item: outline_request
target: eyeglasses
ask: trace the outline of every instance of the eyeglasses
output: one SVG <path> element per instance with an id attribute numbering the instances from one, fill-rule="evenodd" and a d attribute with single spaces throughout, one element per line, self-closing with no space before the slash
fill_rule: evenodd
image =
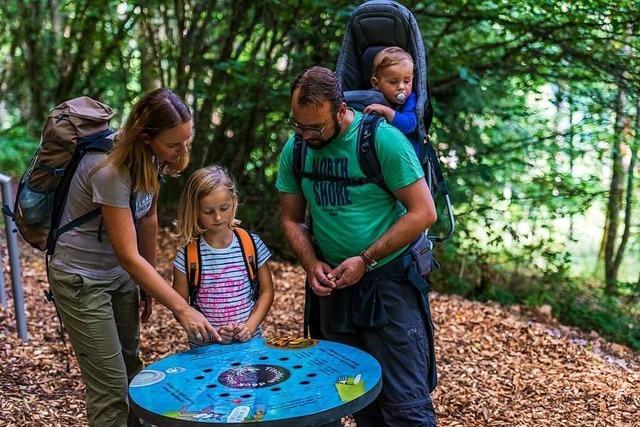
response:
<path id="1" fill-rule="evenodd" d="M 292 128 L 295 133 L 301 134 L 306 133 L 309 137 L 314 138 L 320 138 L 322 135 L 327 125 L 332 117 L 330 117 L 322 124 L 320 128 L 316 127 L 303 126 L 296 122 L 290 114 L 287 123 Z"/>

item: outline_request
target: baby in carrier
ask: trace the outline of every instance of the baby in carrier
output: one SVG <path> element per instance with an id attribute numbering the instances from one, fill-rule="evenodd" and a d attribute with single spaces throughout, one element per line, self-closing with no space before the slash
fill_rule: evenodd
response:
<path id="1" fill-rule="evenodd" d="M 418 152 L 417 123 L 416 106 L 418 97 L 412 92 L 414 63 L 411 55 L 400 47 L 386 47 L 377 53 L 373 61 L 373 73 L 371 79 L 371 84 L 374 89 L 382 93 L 386 100 L 393 108 L 377 103 L 371 104 L 364 108 L 363 112 L 383 115 L 389 123 L 405 134 L 412 144 L 416 152 Z"/>

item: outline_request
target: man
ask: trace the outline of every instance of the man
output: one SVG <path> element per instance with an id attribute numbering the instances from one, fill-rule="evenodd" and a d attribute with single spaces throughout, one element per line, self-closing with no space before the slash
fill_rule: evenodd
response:
<path id="1" fill-rule="evenodd" d="M 323 67 L 312 67 L 298 76 L 292 84 L 290 125 L 307 146 L 302 177 L 294 172 L 294 136 L 289 139 L 282 150 L 276 186 L 279 191 L 285 237 L 306 272 L 309 289 L 317 296 L 320 330 L 324 338 L 361 348 L 374 356 L 382 366 L 383 388 L 377 400 L 354 416 L 359 426 L 436 426 L 436 418 L 429 392 L 435 387 L 435 363 L 433 355 L 433 332 L 427 296 L 428 286 L 411 261 L 407 249 L 436 219 L 436 211 L 420 164 L 411 146 L 402 133 L 385 122 L 379 124 L 374 139 L 385 182 L 391 193 L 374 184 L 350 185 L 348 179 L 365 177 L 359 166 L 356 148 L 363 114 L 347 108 L 340 83 L 333 72 Z M 310 209 L 315 247 L 305 217 L 307 203 Z M 324 177 L 314 180 L 313 175 Z"/>

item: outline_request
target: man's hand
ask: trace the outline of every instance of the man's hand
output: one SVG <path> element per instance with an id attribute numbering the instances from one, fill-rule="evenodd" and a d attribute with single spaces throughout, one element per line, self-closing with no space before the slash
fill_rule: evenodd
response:
<path id="1" fill-rule="evenodd" d="M 355 256 L 346 259 L 332 271 L 328 274 L 335 278 L 335 282 L 336 288 L 343 288 L 355 284 L 362 278 L 366 271 L 366 266 L 363 259 L 359 256 Z"/>
<path id="2" fill-rule="evenodd" d="M 234 331 L 237 325 L 231 324 L 227 325 L 226 325 L 219 327 L 218 332 L 221 338 L 220 342 L 226 344 L 232 342 L 234 338 Z"/>
<path id="3" fill-rule="evenodd" d="M 251 337 L 253 333 L 247 326 L 247 325 L 243 323 L 244 324 L 239 324 L 235 325 L 234 332 L 234 340 L 241 341 L 239 342 L 244 342 L 248 341 Z"/>
<path id="4" fill-rule="evenodd" d="M 389 107 L 385 106 L 381 104 L 374 103 L 366 107 L 363 111 L 365 114 L 369 114 L 373 113 L 378 114 L 384 116 L 389 123 L 394 119 L 395 115 L 395 110 Z"/>
<path id="5" fill-rule="evenodd" d="M 333 275 L 331 273 L 331 269 L 329 265 L 323 262 L 315 260 L 317 261 L 307 270 L 307 277 L 312 291 L 319 296 L 328 296 L 336 286 Z"/>
<path id="6" fill-rule="evenodd" d="M 141 289 L 140 292 L 140 298 L 143 305 L 143 309 L 141 313 L 141 322 L 144 323 L 148 321 L 152 313 L 153 298 L 148 294 Z"/>

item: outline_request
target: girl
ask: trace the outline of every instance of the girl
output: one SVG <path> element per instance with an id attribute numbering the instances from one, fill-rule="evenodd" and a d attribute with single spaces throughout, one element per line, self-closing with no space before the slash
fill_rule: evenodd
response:
<path id="1" fill-rule="evenodd" d="M 205 318 L 181 299 L 155 270 L 157 227 L 156 205 L 159 189 L 158 174 L 176 174 L 185 168 L 189 159 L 188 148 L 192 138 L 192 119 L 188 107 L 169 89 L 158 89 L 147 94 L 135 104 L 124 125 L 116 135 L 113 148 L 109 154 L 90 152 L 83 157 L 70 184 L 68 197 L 62 213 L 61 225 L 100 207 L 101 215 L 61 235 L 49 264 L 48 277 L 58 311 L 69 335 L 86 387 L 87 412 L 90 426 L 116 426 L 139 425 L 135 417 L 129 416 L 128 383 L 142 368 L 139 352 L 139 285 L 151 296 L 170 309 L 189 336 L 199 339 L 221 339 Z M 150 299 L 146 299 L 143 315 L 144 321 L 150 315 Z M 131 205 L 132 194 L 136 206 L 134 210 L 138 226 L 136 231 Z"/>
<path id="2" fill-rule="evenodd" d="M 271 273 L 267 261 L 272 255 L 257 234 L 251 233 L 248 244 L 255 246 L 257 273 L 257 283 L 252 283 L 251 276 L 252 261 L 245 262 L 243 250 L 247 250 L 241 239 L 243 230 L 238 230 L 239 221 L 235 219 L 238 204 L 235 183 L 223 167 L 215 165 L 195 171 L 188 180 L 178 207 L 178 234 L 188 243 L 178 251 L 174 261 L 174 289 L 186 300 L 199 309 L 218 332 L 223 342 L 239 341 L 243 342 L 261 334 L 260 326 L 272 304 L 274 295 Z M 189 247 L 199 248 L 199 267 L 197 273 L 188 267 L 184 260 L 191 258 L 185 255 Z M 192 283 L 191 293 L 187 275 Z M 200 344 L 190 341 L 191 346 Z"/>

